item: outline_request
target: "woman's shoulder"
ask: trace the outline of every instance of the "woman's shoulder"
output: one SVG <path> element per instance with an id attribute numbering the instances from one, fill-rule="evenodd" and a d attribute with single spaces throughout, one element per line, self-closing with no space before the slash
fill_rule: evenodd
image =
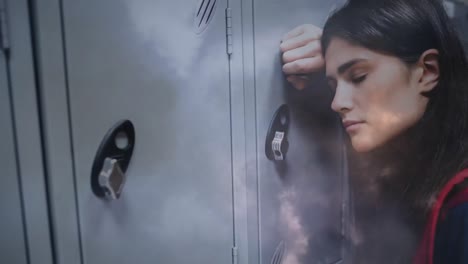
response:
<path id="1" fill-rule="evenodd" d="M 468 263 L 468 181 L 468 177 L 458 176 L 466 173 L 466 169 L 456 175 L 460 178 L 458 182 L 450 188 L 450 191 L 441 206 L 437 224 L 434 246 L 434 263 L 452 263 L 456 264 L 461 263 Z"/>
<path id="2" fill-rule="evenodd" d="M 435 264 L 442 263 L 451 263 L 455 264 L 464 263 L 468 263 L 468 187 L 465 188 L 446 201 L 448 202 L 442 207 L 437 226 L 434 248 L 434 257 L 433 259 Z"/>
<path id="3" fill-rule="evenodd" d="M 468 179 L 468 169 L 463 169 L 451 178 L 441 190 L 436 199 L 429 214 L 422 239 L 414 259 L 415 264 L 429 263 L 430 264 L 448 263 L 455 264 L 468 263 L 468 232 L 468 185 L 464 186 Z"/>

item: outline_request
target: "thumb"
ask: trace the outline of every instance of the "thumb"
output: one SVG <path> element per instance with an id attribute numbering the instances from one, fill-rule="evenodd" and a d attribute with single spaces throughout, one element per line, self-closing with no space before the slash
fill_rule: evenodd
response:
<path id="1" fill-rule="evenodd" d="M 302 90 L 306 88 L 308 84 L 309 80 L 307 76 L 305 76 L 291 75 L 287 77 L 287 81 L 291 83 L 293 87 L 294 87 L 299 90 Z"/>

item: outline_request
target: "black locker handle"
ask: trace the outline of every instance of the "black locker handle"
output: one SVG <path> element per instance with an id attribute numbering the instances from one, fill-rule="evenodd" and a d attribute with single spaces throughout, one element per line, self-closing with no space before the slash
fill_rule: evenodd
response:
<path id="1" fill-rule="evenodd" d="M 282 104 L 277 110 L 274 115 L 272 119 L 266 136 L 265 147 L 265 153 L 268 159 L 276 161 L 281 161 L 285 160 L 287 151 L 289 150 L 288 133 L 289 125 L 290 121 L 289 108 L 286 104 Z"/>
<path id="2" fill-rule="evenodd" d="M 91 172 L 91 187 L 94 194 L 98 197 L 102 198 L 106 197 L 110 199 L 117 199 L 119 198 L 126 179 L 125 173 L 131 160 L 135 143 L 135 131 L 132 122 L 128 120 L 121 120 L 108 130 L 103 139 L 96 153 Z M 118 145 L 118 140 L 120 136 L 127 140 L 124 145 Z"/>

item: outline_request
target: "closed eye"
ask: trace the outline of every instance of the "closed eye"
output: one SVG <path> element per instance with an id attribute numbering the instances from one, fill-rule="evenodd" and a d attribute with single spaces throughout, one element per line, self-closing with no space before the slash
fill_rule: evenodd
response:
<path id="1" fill-rule="evenodd" d="M 355 78 L 352 78 L 351 80 L 354 84 L 358 84 L 365 80 L 367 75 L 363 75 Z"/>

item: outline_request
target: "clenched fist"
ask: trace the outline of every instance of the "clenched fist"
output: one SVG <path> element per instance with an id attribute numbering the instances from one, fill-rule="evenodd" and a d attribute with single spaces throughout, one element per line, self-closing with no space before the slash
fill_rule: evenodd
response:
<path id="1" fill-rule="evenodd" d="M 321 51 L 321 43 L 320 41 L 323 30 L 312 24 L 304 24 L 295 28 L 289 32 L 282 38 L 280 46 L 282 53 L 283 67 L 283 71 L 286 75 L 288 81 L 297 89 L 302 90 L 309 84 L 310 80 L 308 75 L 323 69 L 325 64 Z"/>

